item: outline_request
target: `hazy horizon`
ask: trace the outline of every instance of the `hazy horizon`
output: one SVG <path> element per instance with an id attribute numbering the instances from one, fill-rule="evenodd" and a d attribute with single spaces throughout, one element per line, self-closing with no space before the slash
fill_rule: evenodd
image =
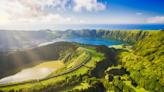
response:
<path id="1" fill-rule="evenodd" d="M 133 29 L 142 30 L 157 30 L 164 29 L 164 24 L 39 24 L 41 25 L 35 24 L 30 24 L 30 27 L 25 25 L 20 26 L 18 25 L 12 25 L 11 27 L 5 26 L 0 26 L 0 30 L 9 30 L 24 31 L 36 31 L 48 29 L 52 31 L 64 31 L 70 29 L 75 30 L 90 29 L 97 29 L 112 30 L 135 30 Z"/>

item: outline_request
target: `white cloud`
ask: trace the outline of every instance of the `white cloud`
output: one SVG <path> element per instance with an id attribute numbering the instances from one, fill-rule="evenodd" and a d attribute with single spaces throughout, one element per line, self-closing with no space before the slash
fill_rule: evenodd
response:
<path id="1" fill-rule="evenodd" d="M 88 21 L 82 21 L 84 20 L 79 21 L 79 20 L 73 17 L 63 17 L 58 14 L 54 14 L 49 12 L 48 9 L 51 8 L 55 9 L 62 12 L 66 10 L 70 10 L 70 9 L 77 12 L 77 11 L 81 11 L 85 9 L 85 10 L 90 11 L 96 11 L 103 10 L 107 7 L 101 2 L 96 1 L 98 0 L 0 0 L 0 23 L 6 23 L 10 22 L 14 23 L 19 22 L 55 22 L 55 23 L 62 22 L 71 22 L 69 21 L 75 22 L 79 22 L 83 23 Z M 70 1 L 70 3 L 67 2 Z"/>
<path id="2" fill-rule="evenodd" d="M 38 18 L 42 21 L 40 22 L 49 22 L 53 21 L 60 22 L 71 21 L 72 18 L 64 18 L 62 17 L 58 14 L 49 14 L 46 16 L 42 16 Z"/>
<path id="3" fill-rule="evenodd" d="M 60 9 L 61 10 L 65 10 L 65 4 L 66 4 L 68 0 L 0 0 L 0 22 L 61 22 L 70 21 L 71 19 L 70 17 L 66 18 L 61 17 L 59 14 L 53 14 L 46 12 L 46 8 L 44 7 L 52 7 L 61 6 Z"/>
<path id="4" fill-rule="evenodd" d="M 147 23 L 164 23 L 164 16 L 163 15 L 161 16 L 151 17 L 147 19 Z"/>
<path id="5" fill-rule="evenodd" d="M 81 24 L 82 23 L 86 22 L 84 20 L 80 20 Z"/>
<path id="6" fill-rule="evenodd" d="M 88 10 L 86 11 L 91 11 L 96 10 L 94 11 L 104 10 L 106 8 L 105 4 L 98 2 L 96 1 L 98 0 L 73 0 L 74 6 L 73 5 L 73 10 L 76 12 L 82 11 L 84 9 Z"/>
<path id="7" fill-rule="evenodd" d="M 139 16 L 143 14 L 142 13 L 138 13 L 138 12 L 135 14 Z"/>
<path id="8" fill-rule="evenodd" d="M 60 7 L 61 5 L 61 8 L 65 10 L 65 6 L 69 0 L 35 0 L 37 1 L 43 6 L 55 7 L 59 5 Z"/>

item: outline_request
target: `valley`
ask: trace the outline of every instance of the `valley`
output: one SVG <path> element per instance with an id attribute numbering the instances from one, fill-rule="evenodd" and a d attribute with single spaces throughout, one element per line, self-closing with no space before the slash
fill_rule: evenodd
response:
<path id="1" fill-rule="evenodd" d="M 95 43 L 90 41 L 91 44 L 83 43 L 85 40 L 83 39 L 94 39 L 92 38 L 80 38 L 82 43 L 77 43 L 70 40 L 70 42 L 57 42 L 33 48 L 28 50 L 20 51 L 16 51 L 1 58 L 1 67 L 7 71 L 11 71 L 17 67 L 23 67 L 19 69 L 18 68 L 17 72 L 22 70 L 24 67 L 33 69 L 46 67 L 49 68 L 57 68 L 54 72 L 54 70 L 44 78 L 39 80 L 29 80 L 21 82 L 0 85 L 0 90 L 7 92 L 9 91 L 26 92 L 72 92 L 118 92 L 122 91 L 127 92 L 149 92 L 163 90 L 163 66 L 162 62 L 163 58 L 163 38 L 164 34 L 162 29 L 158 31 L 129 31 L 121 33 L 125 31 L 112 31 L 114 32 L 119 32 L 116 34 L 111 33 L 110 39 L 111 38 L 117 39 L 125 41 L 117 41 L 122 42 L 126 41 L 126 44 L 116 44 L 114 43 L 110 45 L 106 46 L 110 42 L 112 43 L 113 40 L 105 38 L 104 42 L 102 42 L 104 38 L 95 38 L 95 40 L 103 43 L 106 45 L 102 45 L 100 42 Z M 135 43 L 134 45 L 127 45 L 127 38 L 131 43 L 131 41 Z M 6 62 L 10 62 L 14 65 L 6 65 L 10 63 L 2 63 L 3 59 Z M 16 65 L 14 64 L 16 61 L 23 63 Z M 65 72 L 72 70 L 73 68 L 73 71 L 66 73 Z M 21 58 L 13 58 L 17 56 Z M 23 59 L 27 61 L 22 62 Z M 12 66 L 10 67 L 3 67 L 5 66 Z M 128 36 L 124 36 L 129 34 L 129 39 Z M 91 31 L 85 31 L 89 33 Z M 76 35 L 71 33 L 70 35 Z M 89 54 L 90 58 L 87 58 Z M 31 57 L 25 57 L 29 55 Z M 1 74 L 5 74 L 2 71 Z M 87 61 L 83 63 L 86 59 Z M 89 35 L 85 35 L 86 37 Z"/>

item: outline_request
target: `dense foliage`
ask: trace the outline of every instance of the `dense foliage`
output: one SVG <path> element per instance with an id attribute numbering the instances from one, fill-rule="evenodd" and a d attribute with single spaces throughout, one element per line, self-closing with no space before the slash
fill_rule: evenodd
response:
<path id="1" fill-rule="evenodd" d="M 130 73 L 130 77 L 133 85 L 135 86 L 142 87 L 148 90 L 153 91 L 164 91 L 164 70 L 164 49 L 164 33 L 161 29 L 161 31 L 159 31 L 155 34 L 149 37 L 147 37 L 135 44 L 133 47 L 134 52 L 132 53 L 126 52 L 122 52 L 117 55 L 117 61 L 122 63 L 122 64 Z"/>

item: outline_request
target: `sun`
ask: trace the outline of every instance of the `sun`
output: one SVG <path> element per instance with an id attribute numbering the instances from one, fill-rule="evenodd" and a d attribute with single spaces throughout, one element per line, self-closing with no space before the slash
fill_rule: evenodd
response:
<path id="1" fill-rule="evenodd" d="M 8 20 L 4 15 L 3 17 L 0 13 L 0 23 L 7 23 L 8 21 Z"/>
<path id="2" fill-rule="evenodd" d="M 6 20 L 5 19 L 1 14 L 0 16 L 0 21 L 2 20 Z"/>

